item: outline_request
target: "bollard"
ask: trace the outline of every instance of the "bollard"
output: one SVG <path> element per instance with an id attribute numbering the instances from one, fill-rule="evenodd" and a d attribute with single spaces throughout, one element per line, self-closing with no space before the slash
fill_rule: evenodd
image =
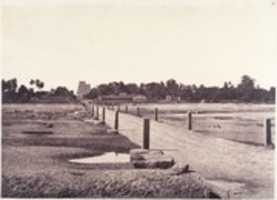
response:
<path id="1" fill-rule="evenodd" d="M 140 109 L 141 108 L 137 107 L 137 116 L 140 116 Z"/>
<path id="2" fill-rule="evenodd" d="M 144 119 L 143 128 L 143 149 L 149 149 L 150 147 L 150 120 L 148 119 Z"/>
<path id="3" fill-rule="evenodd" d="M 119 125 L 119 111 L 118 109 L 115 113 L 115 121 L 114 128 L 117 132 L 118 131 Z"/>
<path id="4" fill-rule="evenodd" d="M 94 104 L 92 104 L 91 109 L 91 116 L 94 117 Z"/>
<path id="5" fill-rule="evenodd" d="M 189 112 L 188 115 L 188 130 L 192 130 L 192 112 Z"/>
<path id="6" fill-rule="evenodd" d="M 98 120 L 99 120 L 99 106 L 97 104 L 96 109 L 96 115 L 95 119 Z"/>
<path id="7" fill-rule="evenodd" d="M 265 142 L 265 146 L 267 146 L 272 144 L 271 131 L 271 119 L 265 119 L 264 126 Z"/>
<path id="8" fill-rule="evenodd" d="M 105 112 L 106 110 L 104 106 L 102 109 L 102 120 L 105 124 Z"/>
<path id="9" fill-rule="evenodd" d="M 117 109 L 120 113 L 121 110 L 120 103 L 117 107 Z"/>
<path id="10" fill-rule="evenodd" d="M 128 113 L 128 105 L 126 105 L 125 108 L 125 113 Z"/>
<path id="11" fill-rule="evenodd" d="M 111 106 L 111 110 L 114 110 L 114 106 L 112 102 Z"/>
<path id="12" fill-rule="evenodd" d="M 155 116 L 154 115 L 155 121 L 158 121 L 158 108 L 155 108 L 154 114 Z"/>
<path id="13" fill-rule="evenodd" d="M 92 105 L 88 104 L 86 107 L 86 111 L 90 112 L 90 106 Z"/>

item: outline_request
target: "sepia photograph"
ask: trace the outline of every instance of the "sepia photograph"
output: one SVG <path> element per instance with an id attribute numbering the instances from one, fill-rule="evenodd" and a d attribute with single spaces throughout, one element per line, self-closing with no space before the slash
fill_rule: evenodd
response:
<path id="1" fill-rule="evenodd" d="M 277 0 L 80 0 L 2 0 L 1 5 L 1 180 L 1 198 L 84 198 L 117 199 L 121 198 L 178 199 L 275 199 L 275 116 L 277 60 Z"/>

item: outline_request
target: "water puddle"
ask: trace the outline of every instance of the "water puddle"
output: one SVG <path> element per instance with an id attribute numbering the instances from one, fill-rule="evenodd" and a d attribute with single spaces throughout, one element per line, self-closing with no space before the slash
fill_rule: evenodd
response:
<path id="1" fill-rule="evenodd" d="M 118 153 L 112 152 L 108 152 L 98 156 L 88 157 L 82 158 L 68 160 L 71 162 L 76 163 L 88 164 L 111 163 L 127 163 L 130 161 L 130 157 L 129 154 L 125 153 Z"/>

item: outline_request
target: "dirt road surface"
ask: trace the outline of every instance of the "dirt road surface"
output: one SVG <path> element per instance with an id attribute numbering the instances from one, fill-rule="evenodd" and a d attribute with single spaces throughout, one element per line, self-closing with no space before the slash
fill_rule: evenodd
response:
<path id="1" fill-rule="evenodd" d="M 191 131 L 186 130 L 186 127 L 182 128 L 161 123 L 151 120 L 150 127 L 150 149 L 162 149 L 168 154 L 173 156 L 178 163 L 189 164 L 192 169 L 198 172 L 207 179 L 213 183 L 230 191 L 230 196 L 236 198 L 273 198 L 274 172 L 274 150 L 263 146 L 248 145 L 227 140 L 204 135 Z M 127 137 L 133 142 L 142 145 L 143 119 L 141 118 L 124 113 L 119 113 L 119 133 Z M 109 126 L 114 127 L 115 110 L 106 110 L 106 121 Z"/>

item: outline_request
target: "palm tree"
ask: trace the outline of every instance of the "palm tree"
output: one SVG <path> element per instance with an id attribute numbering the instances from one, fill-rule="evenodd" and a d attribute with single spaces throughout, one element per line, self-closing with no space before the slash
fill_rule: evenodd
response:
<path id="1" fill-rule="evenodd" d="M 38 79 L 34 80 L 35 79 L 31 79 L 29 83 L 31 86 L 35 85 L 38 89 L 42 89 L 44 86 L 44 82 L 43 82 Z"/>
<path id="2" fill-rule="evenodd" d="M 35 82 L 32 78 L 29 83 L 30 85 L 34 85 L 35 83 Z"/>

